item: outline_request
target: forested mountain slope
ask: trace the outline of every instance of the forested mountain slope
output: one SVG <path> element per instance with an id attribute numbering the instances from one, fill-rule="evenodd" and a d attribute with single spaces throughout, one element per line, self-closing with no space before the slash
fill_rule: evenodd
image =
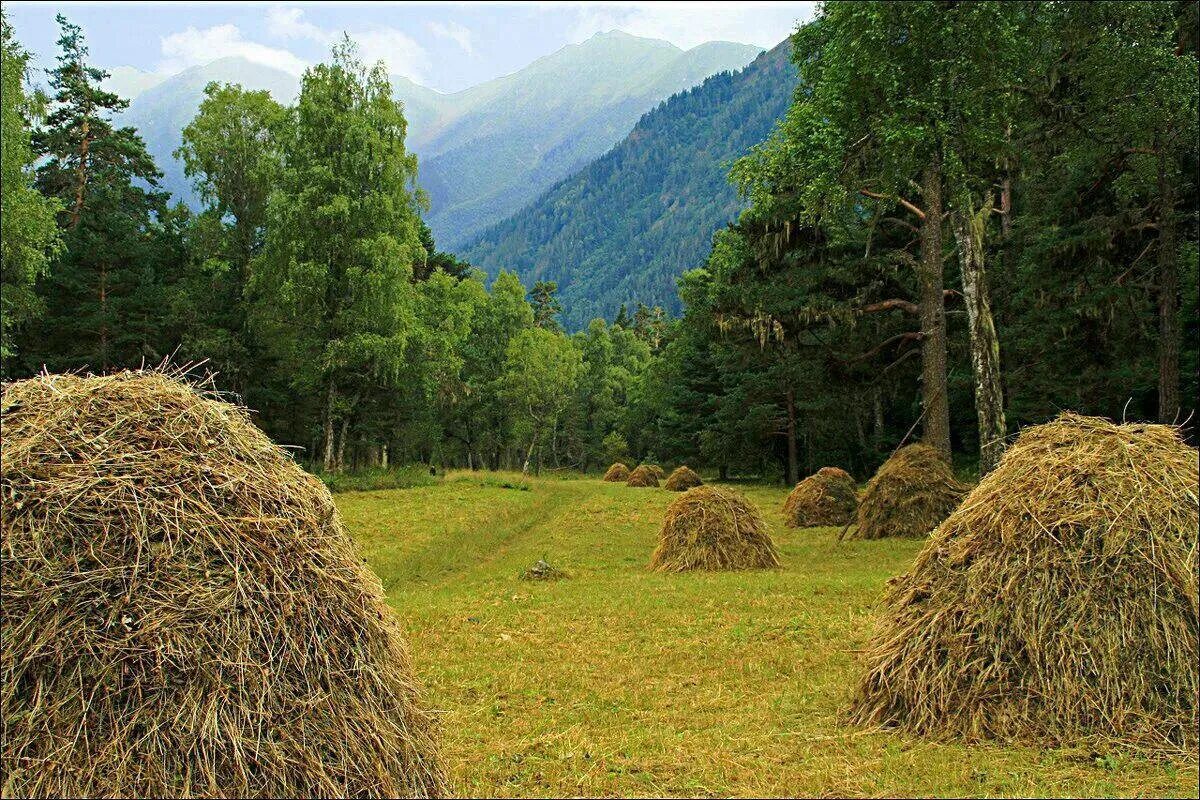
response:
<path id="1" fill-rule="evenodd" d="M 728 163 L 764 139 L 788 107 L 797 77 L 790 59 L 789 41 L 761 55 L 741 72 L 716 74 L 699 86 L 675 96 L 644 116 L 621 144 L 577 174 L 559 183 L 530 206 L 489 230 L 462 255 L 492 274 L 503 268 L 517 271 L 527 285 L 539 280 L 558 281 L 566 326 L 576 330 L 596 316 L 611 318 L 622 303 L 659 304 L 672 311 L 679 310 L 674 281 L 683 271 L 704 264 L 714 232 L 736 216 L 741 204 L 726 177 Z"/>

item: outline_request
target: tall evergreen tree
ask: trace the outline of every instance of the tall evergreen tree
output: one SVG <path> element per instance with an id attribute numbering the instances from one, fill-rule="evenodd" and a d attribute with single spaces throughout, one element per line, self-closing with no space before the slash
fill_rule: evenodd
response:
<path id="1" fill-rule="evenodd" d="M 82 31 L 59 14 L 58 66 L 48 72 L 53 93 L 49 114 L 32 139 L 38 159 L 37 186 L 46 195 L 60 201 L 59 227 L 63 230 L 65 250 L 38 287 L 47 309 L 22 358 L 33 366 L 44 362 L 53 369 L 107 368 L 163 359 L 171 349 L 170 321 L 162 312 L 171 265 L 158 256 L 179 231 L 163 224 L 167 195 L 157 189 L 160 175 L 139 136 L 131 127 L 114 127 L 112 118 L 129 104 L 100 86 L 108 73 L 89 64 L 88 51 Z"/>

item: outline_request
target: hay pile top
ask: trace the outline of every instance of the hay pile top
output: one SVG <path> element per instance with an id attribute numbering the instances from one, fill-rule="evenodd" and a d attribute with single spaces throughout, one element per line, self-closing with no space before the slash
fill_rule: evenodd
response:
<path id="1" fill-rule="evenodd" d="M 667 490 L 674 491 L 685 491 L 691 488 L 703 485 L 703 481 L 698 474 L 685 465 L 675 469 L 667 479 L 664 486 Z"/>
<path id="2" fill-rule="evenodd" d="M 955 479 L 949 464 L 930 446 L 918 442 L 900 449 L 880 467 L 865 489 L 858 505 L 856 527 L 847 533 L 847 538 L 874 539 L 889 537 L 921 537 L 932 531 L 955 507 L 968 489 Z"/>
<path id="3" fill-rule="evenodd" d="M 650 569 L 661 572 L 678 572 L 690 570 L 731 570 L 775 567 L 779 565 L 778 554 L 765 523 L 755 506 L 745 497 L 734 491 L 706 485 L 690 489 L 671 503 L 667 510 L 660 535 L 660 542 L 651 559 Z"/>
<path id="4" fill-rule="evenodd" d="M 656 479 L 660 481 L 664 479 L 665 472 L 661 466 L 651 463 L 644 466 L 653 474 Z"/>
<path id="5" fill-rule="evenodd" d="M 4 386 L 0 403 L 4 440 L 0 461 L 3 575 L 2 648 L 3 784 L 13 796 L 194 796 L 431 795 L 447 789 L 434 747 L 432 718 L 420 708 L 408 654 L 375 576 L 364 566 L 341 523 L 328 491 L 252 425 L 245 412 L 159 372 L 127 372 L 105 377 L 45 376 Z"/>
<path id="6" fill-rule="evenodd" d="M 1197 450 L 1185 445 L 1174 428 L 1157 425 L 1116 425 L 1106 420 L 1066 414 L 1049 424 L 1026 429 L 997 466 L 940 526 L 919 555 L 911 573 L 896 579 L 887 596 L 883 618 L 867 653 L 867 670 L 853 703 L 852 718 L 865 725 L 897 725 L 919 733 L 1056 742 L 1076 741 L 1082 737 L 1116 738 L 1135 746 L 1195 750 L 1197 733 L 1198 525 Z"/>
<path id="7" fill-rule="evenodd" d="M 629 468 L 624 463 L 616 462 L 609 467 L 603 477 L 603 481 L 610 482 L 623 482 L 627 481 L 630 473 Z"/>
<path id="8" fill-rule="evenodd" d="M 786 498 L 782 509 L 786 526 L 793 527 L 839 526 L 851 522 L 857 506 L 856 488 L 852 478 L 845 471 L 835 467 L 824 467 L 798 483 Z"/>
<path id="9" fill-rule="evenodd" d="M 640 465 L 629 474 L 626 482 L 628 486 L 640 488 L 651 487 L 657 487 L 659 484 L 658 478 L 654 472 L 646 465 Z"/>

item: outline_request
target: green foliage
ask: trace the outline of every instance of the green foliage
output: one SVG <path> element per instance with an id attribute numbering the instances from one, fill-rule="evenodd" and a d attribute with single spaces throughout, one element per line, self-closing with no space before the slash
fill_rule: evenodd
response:
<path id="1" fill-rule="evenodd" d="M 38 98 L 27 95 L 25 88 L 29 56 L 16 40 L 7 18 L 0 11 L 0 203 L 4 211 L 0 218 L 0 358 L 6 362 L 14 353 L 9 334 L 17 327 L 42 312 L 43 303 L 34 290 L 37 279 L 45 273 L 60 244 L 60 234 L 54 219 L 59 207 L 54 200 L 39 193 L 33 183 L 34 154 L 31 144 L 30 120 L 39 110 Z"/>
<path id="2" fill-rule="evenodd" d="M 314 464 L 314 469 L 321 480 L 333 493 L 407 489 L 435 485 L 442 479 L 432 474 L 422 465 L 410 465 L 401 467 L 385 468 L 378 467 L 334 473 L 323 473 Z"/>

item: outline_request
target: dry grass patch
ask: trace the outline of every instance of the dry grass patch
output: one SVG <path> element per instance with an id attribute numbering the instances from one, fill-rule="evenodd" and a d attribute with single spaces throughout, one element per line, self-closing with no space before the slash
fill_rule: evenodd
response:
<path id="1" fill-rule="evenodd" d="M 667 479 L 664 486 L 667 490 L 679 492 L 703 485 L 703 481 L 698 474 L 685 465 L 675 469 Z"/>
<path id="2" fill-rule="evenodd" d="M 875 539 L 891 537 L 920 537 L 929 533 L 949 515 L 968 489 L 955 479 L 949 464 L 930 446 L 918 442 L 900 449 L 880 467 L 867 486 L 858 504 L 856 526 L 848 532 L 847 539 Z"/>
<path id="3" fill-rule="evenodd" d="M 709 486 L 701 486 L 687 491 L 668 506 L 660 534 L 660 542 L 651 559 L 650 569 L 660 572 L 678 572 L 690 570 L 733 570 L 775 567 L 779 565 L 778 553 L 765 523 L 755 506 L 746 498 L 735 491 Z"/>
<path id="4" fill-rule="evenodd" d="M 620 462 L 616 462 L 610 466 L 603 476 L 603 480 L 607 482 L 624 482 L 628 480 L 630 472 L 628 466 Z"/>
<path id="5" fill-rule="evenodd" d="M 844 525 L 852 520 L 857 506 L 856 486 L 850 475 L 840 468 L 832 467 L 823 467 L 816 473 L 799 482 L 789 494 L 782 509 L 786 525 L 790 527 L 807 527 Z"/>
<path id="6" fill-rule="evenodd" d="M 653 470 L 646 465 L 640 465 L 629 474 L 626 482 L 627 486 L 639 488 L 656 487 L 659 485 L 659 481 Z"/>
<path id="7" fill-rule="evenodd" d="M 5 386 L 0 404 L 4 434 L 0 471 L 2 507 L 2 780 L 5 796 L 385 796 L 442 794 L 447 787 L 435 746 L 433 718 L 421 707 L 406 648 L 377 578 L 363 564 L 325 487 L 252 425 L 245 412 L 159 372 L 126 372 L 106 377 L 46 376 Z"/>
<path id="8" fill-rule="evenodd" d="M 910 573 L 896 580 L 888 592 L 884 617 L 867 654 L 867 670 L 854 701 L 853 718 L 863 725 L 896 724 L 914 732 L 1059 743 L 1091 736 L 1118 738 L 1128 745 L 1195 751 L 1198 721 L 1197 613 L 1198 533 L 1197 451 L 1182 442 L 1176 429 L 1158 425 L 1117 425 L 1102 419 L 1065 414 L 1052 423 L 1026 429 L 998 465 L 931 536 Z"/>

